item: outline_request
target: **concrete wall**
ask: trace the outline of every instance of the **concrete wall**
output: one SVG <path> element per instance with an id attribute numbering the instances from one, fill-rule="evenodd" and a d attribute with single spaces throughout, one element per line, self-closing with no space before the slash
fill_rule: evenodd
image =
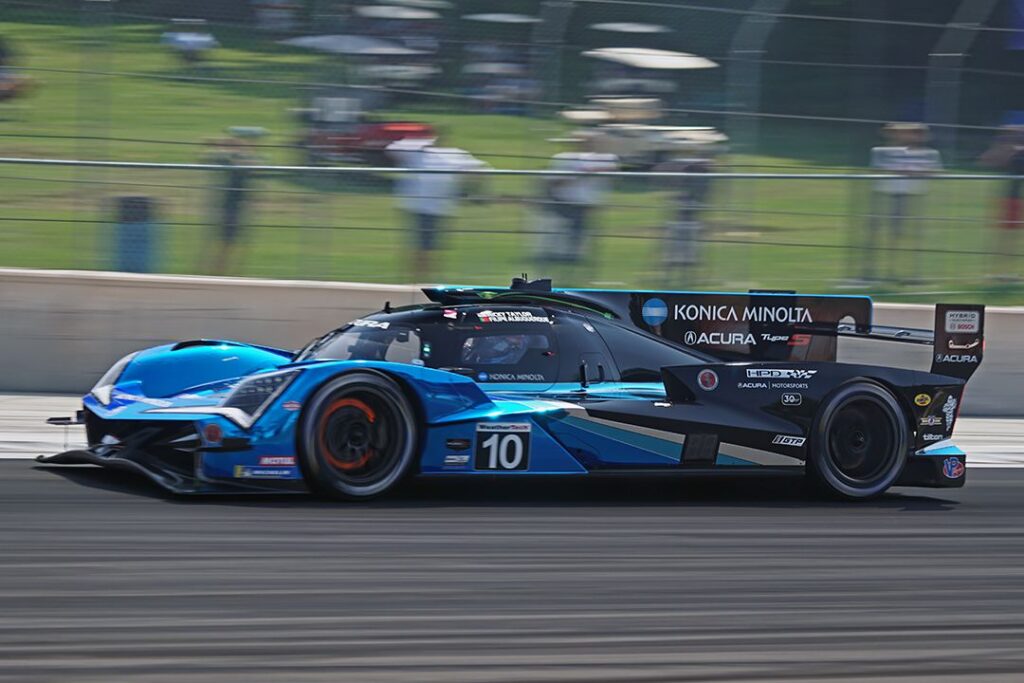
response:
<path id="1" fill-rule="evenodd" d="M 416 288 L 402 286 L 181 276 L 139 275 L 97 272 L 0 269 L 0 391 L 84 393 L 113 361 L 131 351 L 167 342 L 198 338 L 221 338 L 297 349 L 316 336 L 369 311 L 379 310 L 388 299 L 395 307 L 424 299 Z"/>
<path id="2" fill-rule="evenodd" d="M 402 286 L 181 276 L 161 276 L 95 272 L 0 269 L 0 391 L 84 393 L 113 361 L 132 350 L 172 341 L 196 338 L 225 338 L 297 349 L 313 337 L 369 311 L 378 310 L 389 299 L 395 307 L 424 299 L 417 288 Z M 969 386 L 964 406 L 964 414 L 1024 416 L 1024 403 L 1020 399 L 1024 382 L 1024 308 L 989 308 L 987 314 L 987 349 L 984 363 Z M 840 360 L 926 369 L 930 366 L 930 347 L 843 339 L 840 344 Z M 931 329 L 933 314 L 931 306 L 876 304 L 876 323 Z"/>

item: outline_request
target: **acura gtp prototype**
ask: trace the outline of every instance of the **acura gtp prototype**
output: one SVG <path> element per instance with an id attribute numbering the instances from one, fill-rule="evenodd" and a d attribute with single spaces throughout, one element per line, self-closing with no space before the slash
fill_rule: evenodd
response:
<path id="1" fill-rule="evenodd" d="M 868 297 L 800 295 L 788 292 L 714 293 L 552 289 L 549 281 L 515 280 L 510 288 L 425 288 L 430 303 L 383 310 L 346 323 L 295 351 L 229 341 L 201 339 L 154 347 L 122 357 L 98 380 L 75 418 L 51 418 L 51 424 L 85 423 L 88 447 L 38 459 L 51 464 L 89 463 L 132 470 L 177 493 L 308 491 L 344 499 L 365 499 L 389 492 L 408 477 L 480 477 L 632 475 L 803 474 L 830 494 L 849 499 L 873 498 L 893 486 L 962 487 L 967 456 L 950 441 L 966 382 L 983 359 L 984 306 L 937 304 L 934 331 L 875 326 Z M 839 339 L 847 338 L 932 346 L 929 371 L 836 362 Z"/>

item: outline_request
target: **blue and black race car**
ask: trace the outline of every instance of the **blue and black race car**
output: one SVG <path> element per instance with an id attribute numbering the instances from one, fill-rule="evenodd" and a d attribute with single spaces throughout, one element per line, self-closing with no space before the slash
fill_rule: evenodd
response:
<path id="1" fill-rule="evenodd" d="M 317 338 L 297 352 L 229 341 L 194 340 L 142 350 L 117 361 L 87 395 L 77 418 L 50 418 L 55 425 L 84 421 L 89 447 L 38 459 L 46 464 L 90 463 L 136 471 L 178 493 L 306 491 L 344 499 L 366 499 L 389 492 L 408 477 L 662 475 L 803 473 L 828 492 L 851 500 L 877 496 L 893 485 L 957 487 L 965 481 L 965 454 L 949 441 L 966 382 L 982 360 L 984 307 L 975 305 L 937 305 L 935 331 L 873 326 L 871 300 L 865 297 L 799 295 L 788 292 L 716 293 L 611 291 L 552 289 L 549 281 L 516 280 L 510 288 L 440 288 L 423 290 L 431 302 L 369 314 Z M 841 337 L 932 345 L 933 363 L 929 372 L 835 362 Z"/>

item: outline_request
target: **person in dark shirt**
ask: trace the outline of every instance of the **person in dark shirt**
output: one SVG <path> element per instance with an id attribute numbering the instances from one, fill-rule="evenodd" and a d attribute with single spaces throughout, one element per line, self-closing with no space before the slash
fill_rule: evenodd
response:
<path id="1" fill-rule="evenodd" d="M 700 245 L 706 228 L 704 214 L 708 206 L 711 189 L 711 179 L 707 177 L 677 177 L 667 180 L 673 195 L 672 212 L 664 229 L 664 239 L 658 246 L 663 273 L 662 282 L 668 286 L 695 285 L 700 264 Z M 655 172 L 710 173 L 714 171 L 715 162 L 713 157 L 715 150 L 712 144 L 691 142 L 679 145 L 679 155 L 652 168 Z"/>
<path id="2" fill-rule="evenodd" d="M 1004 172 L 1009 176 L 1005 182 L 999 195 L 997 241 L 992 274 L 997 278 L 1009 281 L 1018 280 L 1016 261 L 1020 241 L 1019 236 L 1024 224 L 1024 179 L 1024 126 L 1005 126 L 980 159 L 983 166 Z"/>
<path id="3" fill-rule="evenodd" d="M 219 181 L 216 187 L 216 201 L 219 229 L 217 248 L 211 254 L 207 272 L 219 275 L 226 274 L 233 263 L 251 193 L 251 180 L 252 172 L 249 167 L 255 163 L 255 159 L 250 152 L 244 139 L 241 135 L 233 133 L 231 137 L 219 141 L 217 149 L 208 156 L 208 162 L 230 167 L 219 172 Z"/>

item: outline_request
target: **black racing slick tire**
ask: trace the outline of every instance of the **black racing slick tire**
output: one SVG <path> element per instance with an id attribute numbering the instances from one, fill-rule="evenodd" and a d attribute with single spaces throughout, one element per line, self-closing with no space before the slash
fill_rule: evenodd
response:
<path id="1" fill-rule="evenodd" d="M 869 381 L 860 381 L 843 386 L 829 397 L 819 411 L 813 429 L 807 465 L 809 475 L 818 488 L 835 497 L 852 500 L 873 498 L 883 493 L 896 482 L 906 463 L 911 434 L 904 412 L 896 398 L 882 386 Z"/>
<path id="2" fill-rule="evenodd" d="M 336 499 L 359 500 L 374 498 L 394 489 L 410 471 L 415 461 L 418 437 L 417 420 L 412 404 L 399 385 L 387 376 L 365 372 L 354 372 L 336 377 L 324 384 L 308 402 L 301 419 L 299 434 L 299 462 L 308 487 L 315 493 Z"/>

